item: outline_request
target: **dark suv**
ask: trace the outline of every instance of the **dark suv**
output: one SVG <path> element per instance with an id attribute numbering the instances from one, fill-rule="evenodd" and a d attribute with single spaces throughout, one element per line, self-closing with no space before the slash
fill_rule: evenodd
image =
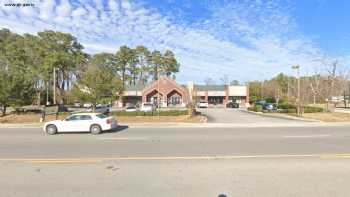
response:
<path id="1" fill-rule="evenodd" d="M 239 104 L 234 102 L 228 102 L 226 105 L 227 108 L 239 108 Z"/>

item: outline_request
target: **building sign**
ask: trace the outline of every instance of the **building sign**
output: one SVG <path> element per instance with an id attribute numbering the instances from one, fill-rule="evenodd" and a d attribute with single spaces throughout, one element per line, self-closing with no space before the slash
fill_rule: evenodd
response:
<path id="1" fill-rule="evenodd" d="M 226 96 L 225 91 L 208 91 L 208 96 L 225 96 L 225 94 Z"/>
<path id="2" fill-rule="evenodd" d="M 206 96 L 206 95 L 205 91 L 197 91 L 196 94 L 196 96 Z"/>
<path id="3" fill-rule="evenodd" d="M 229 89 L 229 96 L 247 96 L 247 87 L 245 86 L 230 86 Z"/>
<path id="4" fill-rule="evenodd" d="M 135 91 L 125 91 L 124 94 L 126 96 L 136 96 L 137 94 L 137 92 Z"/>
<path id="5" fill-rule="evenodd" d="M 142 92 L 141 91 L 137 91 L 136 94 L 138 96 L 142 96 Z"/>

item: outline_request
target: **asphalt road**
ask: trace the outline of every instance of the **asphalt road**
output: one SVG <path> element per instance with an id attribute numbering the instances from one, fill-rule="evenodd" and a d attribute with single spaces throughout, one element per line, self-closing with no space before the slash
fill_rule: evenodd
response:
<path id="1" fill-rule="evenodd" d="M 53 136 L 46 135 L 39 129 L 0 129 L 0 196 L 96 196 L 218 196 L 222 194 L 229 196 L 349 196 L 348 183 L 350 179 L 350 140 L 349 127 L 287 127 L 237 128 L 124 128 L 118 131 L 95 136 L 87 133 L 61 134 Z"/>

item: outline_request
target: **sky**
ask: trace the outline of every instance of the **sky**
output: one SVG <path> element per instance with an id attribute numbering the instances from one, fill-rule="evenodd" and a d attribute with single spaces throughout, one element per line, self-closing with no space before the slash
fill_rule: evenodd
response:
<path id="1" fill-rule="evenodd" d="M 296 64 L 300 65 L 301 73 L 305 75 L 311 74 L 325 67 L 324 62 L 338 61 L 340 65 L 346 68 L 350 66 L 350 9 L 350 1 L 344 0 L 0 0 L 0 28 L 7 28 L 17 33 L 29 33 L 34 34 L 47 29 L 72 33 L 84 47 L 84 51 L 93 54 L 103 52 L 110 52 L 115 53 L 120 46 L 125 44 L 134 47 L 138 45 L 143 45 L 153 50 L 157 49 L 163 51 L 167 49 L 173 50 L 181 66 L 176 78 L 181 83 L 192 81 L 202 84 L 208 77 L 220 84 L 222 78 L 244 82 L 271 78 L 279 73 L 294 74 L 291 67 Z M 30 3 L 34 6 L 22 7 L 5 6 L 9 3 Z"/>

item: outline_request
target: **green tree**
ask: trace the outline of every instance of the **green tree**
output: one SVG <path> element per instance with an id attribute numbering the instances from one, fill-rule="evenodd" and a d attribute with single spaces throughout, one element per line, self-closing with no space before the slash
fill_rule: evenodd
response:
<path id="1" fill-rule="evenodd" d="M 32 103 L 33 97 L 35 95 L 35 91 L 34 86 L 31 80 L 28 79 L 24 73 L 8 73 L 5 71 L 0 71 L 0 105 L 2 108 L 2 115 L 3 117 L 6 113 L 6 109 L 8 106 L 15 107 L 30 104 Z"/>
<path id="2" fill-rule="evenodd" d="M 40 48 L 40 53 L 43 58 L 43 65 L 45 72 L 45 81 L 49 81 L 53 74 L 54 68 L 57 69 L 57 75 L 56 86 L 59 90 L 60 96 L 62 101 L 64 101 L 64 96 L 65 90 L 69 90 L 73 76 L 75 76 L 77 70 L 77 66 L 85 65 L 83 64 L 86 63 L 88 56 L 87 54 L 83 53 L 83 46 L 79 43 L 75 37 L 68 33 L 57 32 L 49 30 L 50 31 L 46 31 L 40 32 L 38 34 L 41 47 Z"/>
<path id="3" fill-rule="evenodd" d="M 169 50 L 166 50 L 163 56 L 163 63 L 164 71 L 166 75 L 167 76 L 171 76 L 171 75 L 175 76 L 175 73 L 179 72 L 179 69 L 180 65 L 177 61 L 173 52 Z"/>
<path id="4" fill-rule="evenodd" d="M 114 55 L 115 54 L 109 53 L 100 53 L 93 55 L 90 61 L 92 65 L 102 66 L 104 67 L 112 70 L 116 68 L 116 63 L 117 65 L 116 59 Z"/>
<path id="5" fill-rule="evenodd" d="M 283 94 L 284 93 L 286 94 L 288 90 L 288 82 L 289 78 L 288 76 L 283 74 L 284 73 L 282 73 L 278 74 L 274 79 L 271 80 L 276 80 L 279 87 Z"/>
<path id="6" fill-rule="evenodd" d="M 240 85 L 240 82 L 237 80 L 232 80 L 230 83 L 230 85 L 235 85 L 236 86 Z"/>
<path id="7" fill-rule="evenodd" d="M 154 80 L 158 80 L 158 74 L 159 76 L 162 69 L 164 63 L 163 62 L 163 57 L 160 51 L 155 50 L 155 51 L 152 52 L 150 61 L 152 66 L 151 72 L 153 79 Z"/>
<path id="8" fill-rule="evenodd" d="M 6 111 L 6 107 L 11 106 L 16 106 L 25 104 L 29 104 L 33 101 L 34 89 L 34 85 L 32 82 L 32 75 L 30 67 L 27 66 L 28 60 L 23 47 L 24 41 L 22 36 L 13 33 L 6 29 L 2 29 L 0 32 L 0 98 L 0 105 L 2 109 L 2 115 L 5 115 Z"/>
<path id="9" fill-rule="evenodd" d="M 120 78 L 113 74 L 112 70 L 103 66 L 90 65 L 86 71 L 82 76 L 82 77 L 75 85 L 73 91 L 75 95 L 78 99 L 83 101 L 92 103 L 95 109 L 96 103 L 105 103 L 109 102 L 114 98 L 121 92 L 122 88 L 122 81 L 121 83 Z"/>
<path id="10" fill-rule="evenodd" d="M 131 65 L 134 65 L 136 61 L 136 56 L 134 50 L 124 45 L 125 46 L 121 46 L 119 50 L 118 50 L 116 54 L 117 68 L 114 70 L 119 70 L 122 78 L 122 84 L 123 88 L 125 87 L 126 79 L 128 78 L 127 73 L 128 70 L 130 69 Z"/>
<path id="11" fill-rule="evenodd" d="M 144 84 L 147 83 L 148 73 L 150 72 L 150 68 L 149 64 L 150 60 L 150 54 L 149 50 L 145 47 L 141 45 L 139 46 L 137 46 L 135 50 L 136 51 L 136 55 L 137 61 L 139 65 L 139 82 L 140 84 Z"/>
<path id="12" fill-rule="evenodd" d="M 251 81 L 253 82 L 249 82 L 249 97 L 250 101 L 248 102 L 252 103 L 255 103 L 257 100 L 262 99 L 261 88 L 261 82 L 259 81 Z"/>
<path id="13" fill-rule="evenodd" d="M 34 84 L 36 92 L 36 104 L 39 105 L 41 104 L 42 96 L 46 86 L 47 86 L 44 79 L 45 79 L 45 74 L 44 76 L 45 71 L 43 68 L 43 58 L 40 53 L 40 49 L 41 45 L 40 45 L 38 37 L 29 34 L 25 34 L 24 37 L 24 44 L 22 45 L 24 50 L 24 53 L 26 57 L 26 64 L 30 69 L 31 74 Z"/>

